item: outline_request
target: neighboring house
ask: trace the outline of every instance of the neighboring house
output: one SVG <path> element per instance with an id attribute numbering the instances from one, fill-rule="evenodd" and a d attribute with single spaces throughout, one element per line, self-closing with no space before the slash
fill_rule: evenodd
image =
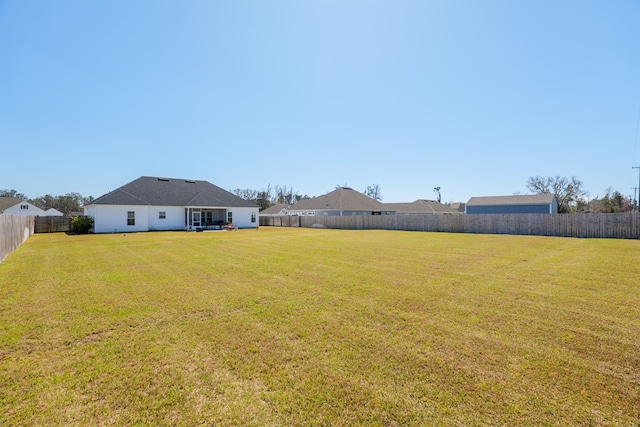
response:
<path id="1" fill-rule="evenodd" d="M 64 214 L 56 209 L 54 208 L 50 208 L 45 211 L 45 216 L 64 216 Z"/>
<path id="2" fill-rule="evenodd" d="M 287 214 L 287 210 L 289 206 L 290 205 L 281 203 L 282 204 L 277 204 L 259 212 L 260 217 L 261 216 L 283 216 Z"/>
<path id="3" fill-rule="evenodd" d="M 301 216 L 340 216 L 363 215 L 391 215 L 396 214 L 394 210 L 390 209 L 380 202 L 348 187 L 341 187 L 333 191 L 324 195 L 308 199 L 301 200 L 287 209 L 286 215 Z"/>
<path id="4" fill-rule="evenodd" d="M 387 209 L 395 211 L 397 215 L 404 214 L 461 214 L 461 212 L 437 201 L 433 200 L 420 199 L 410 203 L 384 203 Z"/>
<path id="5" fill-rule="evenodd" d="M 46 215 L 45 211 L 30 203 L 19 198 L 11 197 L 0 197 L 0 214 L 15 215 L 47 216 Z"/>
<path id="6" fill-rule="evenodd" d="M 456 203 L 451 203 L 450 208 L 456 210 L 461 213 L 465 213 L 465 210 L 466 204 L 462 202 L 454 202 Z"/>
<path id="7" fill-rule="evenodd" d="M 150 177 L 145 176 L 137 179 L 115 190 L 96 199 L 84 206 L 84 213 L 94 219 L 94 229 L 95 233 L 130 232 L 160 230 L 196 230 L 221 228 L 224 223 L 231 222 L 238 228 L 258 228 L 258 206 L 206 181 Z"/>
<path id="8" fill-rule="evenodd" d="M 466 214 L 529 214 L 531 213 L 538 214 L 542 213 L 547 214 L 557 214 L 558 210 L 557 202 L 554 195 L 548 194 L 543 194 L 539 195 L 522 195 L 506 196 L 484 197 L 473 197 L 466 203 Z"/>

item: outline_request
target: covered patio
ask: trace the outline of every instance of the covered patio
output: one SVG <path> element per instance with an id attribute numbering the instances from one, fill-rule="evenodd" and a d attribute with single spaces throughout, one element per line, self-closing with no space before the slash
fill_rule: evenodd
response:
<path id="1" fill-rule="evenodd" d="M 226 228 L 227 223 L 232 222 L 232 218 L 230 218 L 230 213 L 227 209 L 221 208 L 195 208 L 187 207 L 185 210 L 185 226 L 187 230 L 222 230 Z"/>

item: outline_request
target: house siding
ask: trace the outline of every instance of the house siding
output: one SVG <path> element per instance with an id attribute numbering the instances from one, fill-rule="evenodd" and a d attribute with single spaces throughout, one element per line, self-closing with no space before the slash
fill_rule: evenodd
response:
<path id="1" fill-rule="evenodd" d="M 116 233 L 154 231 L 185 230 L 185 208 L 172 206 L 154 206 L 132 205 L 117 206 L 113 205 L 100 205 L 100 207 L 91 206 L 85 207 L 85 215 L 93 217 L 95 226 L 94 233 Z M 258 208 L 226 208 L 232 213 L 234 225 L 239 228 L 258 228 Z M 130 210 L 135 212 L 135 225 L 127 226 L 127 214 Z M 159 219 L 159 212 L 165 212 L 165 219 Z M 252 212 L 255 216 L 255 222 L 251 222 Z"/>
<path id="2" fill-rule="evenodd" d="M 140 205 L 131 205 L 115 206 L 101 205 L 99 209 L 92 207 L 85 208 L 85 215 L 93 217 L 95 226 L 93 230 L 97 233 L 116 233 L 149 231 L 149 207 Z M 131 211 L 135 212 L 135 225 L 127 225 L 127 214 Z"/>
<path id="3" fill-rule="evenodd" d="M 553 213 L 552 210 L 548 204 L 542 205 L 504 205 L 482 206 L 466 206 L 466 214 L 546 214 Z"/>
<path id="4" fill-rule="evenodd" d="M 228 208 L 228 211 L 232 212 L 233 222 L 237 228 L 257 228 L 259 224 L 258 218 L 259 212 L 259 208 L 249 208 L 236 207 L 232 208 Z M 255 222 L 251 222 L 252 213 L 254 214 Z"/>
<path id="5" fill-rule="evenodd" d="M 25 201 L 24 201 L 3 210 L 3 214 L 11 215 L 30 216 L 44 216 L 46 215 L 45 211 L 30 203 Z M 27 205 L 29 209 L 21 209 L 20 205 Z"/>
<path id="6" fill-rule="evenodd" d="M 185 227 L 185 207 L 169 206 L 152 206 L 148 208 L 148 230 L 168 231 L 173 230 L 183 230 Z M 160 220 L 159 216 L 160 212 L 165 212 L 165 218 Z"/>

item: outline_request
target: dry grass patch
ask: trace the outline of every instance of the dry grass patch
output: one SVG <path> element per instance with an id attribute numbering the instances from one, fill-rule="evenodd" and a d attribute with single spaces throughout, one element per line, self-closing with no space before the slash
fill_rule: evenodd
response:
<path id="1" fill-rule="evenodd" d="M 152 233 L 78 236 L 34 235 L 0 266 L 0 423 L 7 425 L 425 425 L 639 425 L 640 414 L 640 241 L 402 232 L 263 228 L 231 233 Z"/>

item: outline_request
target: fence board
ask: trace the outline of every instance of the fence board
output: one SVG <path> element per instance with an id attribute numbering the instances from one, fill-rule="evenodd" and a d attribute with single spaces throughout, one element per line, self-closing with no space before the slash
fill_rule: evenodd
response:
<path id="1" fill-rule="evenodd" d="M 280 216 L 260 217 L 260 226 L 311 227 L 321 225 L 328 228 L 343 229 L 377 229 L 492 234 L 536 235 L 547 236 L 640 239 L 640 212 L 627 213 L 595 214 L 562 214 L 558 215 L 540 214 L 497 214 L 475 215 L 432 215 L 428 214 L 369 216 Z"/>
<path id="2" fill-rule="evenodd" d="M 300 227 L 300 217 L 296 216 L 259 216 L 259 226 L 270 226 L 293 227 Z"/>
<path id="3" fill-rule="evenodd" d="M 64 216 L 39 216 L 35 218 L 35 233 L 67 232 L 71 231 L 71 218 Z"/>
<path id="4" fill-rule="evenodd" d="M 35 216 L 5 215 L 0 215 L 0 262 L 1 262 L 33 234 L 35 225 Z"/>

